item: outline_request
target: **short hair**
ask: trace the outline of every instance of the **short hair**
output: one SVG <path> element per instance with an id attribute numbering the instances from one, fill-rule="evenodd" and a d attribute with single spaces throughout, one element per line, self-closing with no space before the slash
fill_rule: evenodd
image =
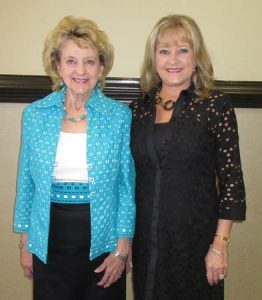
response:
<path id="1" fill-rule="evenodd" d="M 43 57 L 43 64 L 47 75 L 51 77 L 53 90 L 57 90 L 61 89 L 62 81 L 58 71 L 57 66 L 60 61 L 61 51 L 63 44 L 66 40 L 73 40 L 78 46 L 83 48 L 89 46 L 97 50 L 98 52 L 100 63 L 104 66 L 101 78 L 99 81 L 102 89 L 104 86 L 106 77 L 110 71 L 113 65 L 114 55 L 113 47 L 110 43 L 106 34 L 98 28 L 95 22 L 84 18 L 78 18 L 70 16 L 65 16 L 49 34 L 46 39 L 44 44 Z"/>
<path id="2" fill-rule="evenodd" d="M 195 21 L 190 17 L 183 15 L 169 15 L 160 19 L 154 27 L 147 40 L 145 51 L 144 61 L 142 67 L 140 84 L 142 92 L 147 92 L 152 88 L 158 86 L 161 82 L 156 70 L 156 47 L 158 40 L 167 34 L 177 34 L 189 43 L 194 52 L 196 61 L 196 70 L 192 77 L 196 90 L 196 94 L 201 98 L 207 95 L 210 89 L 213 88 L 213 67 L 200 30 Z"/>

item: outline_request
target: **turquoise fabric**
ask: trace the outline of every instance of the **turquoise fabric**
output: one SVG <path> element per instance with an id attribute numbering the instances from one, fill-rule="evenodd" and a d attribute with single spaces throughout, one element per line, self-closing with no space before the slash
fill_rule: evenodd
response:
<path id="1" fill-rule="evenodd" d="M 130 137 L 131 112 L 126 105 L 106 97 L 97 86 L 92 93 L 86 107 L 88 113 L 87 140 L 87 157 L 89 184 L 89 192 L 91 211 L 91 247 L 89 255 L 91 260 L 103 253 L 113 251 L 116 245 L 118 237 L 132 238 L 134 233 L 135 215 L 134 193 L 135 175 L 134 164 L 129 147 Z M 27 106 L 23 112 L 22 127 L 22 136 L 18 171 L 17 188 L 14 223 L 14 231 L 19 232 L 28 232 L 27 248 L 45 263 L 47 259 L 50 210 L 50 197 L 54 164 L 63 115 L 63 104 L 65 88 L 61 90 L 54 92 L 46 97 Z"/>
<path id="2" fill-rule="evenodd" d="M 89 190 L 89 185 L 88 183 L 76 182 L 53 182 L 51 189 L 50 199 L 52 203 L 67 204 L 86 204 L 90 203 Z"/>

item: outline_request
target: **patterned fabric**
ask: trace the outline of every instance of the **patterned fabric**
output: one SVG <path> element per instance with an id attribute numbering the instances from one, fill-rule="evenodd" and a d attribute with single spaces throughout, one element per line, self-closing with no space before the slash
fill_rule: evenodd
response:
<path id="1" fill-rule="evenodd" d="M 218 219 L 244 220 L 246 211 L 245 194 L 240 158 L 236 116 L 230 100 L 219 91 L 212 91 L 207 99 L 197 100 L 192 87 L 182 92 L 175 106 L 170 123 L 170 138 L 166 139 L 154 133 L 155 111 L 154 99 L 156 90 L 152 91 L 139 101 L 132 103 L 133 119 L 131 145 L 136 167 L 136 195 L 137 215 L 136 228 L 133 247 L 134 281 L 135 298 L 146 300 L 214 300 L 223 299 L 223 280 L 217 285 L 210 286 L 206 279 L 205 257 L 212 242 L 216 230 Z M 157 154 L 155 137 L 159 139 L 158 143 L 165 142 L 167 148 L 160 162 Z"/>
<path id="2" fill-rule="evenodd" d="M 89 191 L 89 187 L 88 183 L 70 182 L 53 182 L 52 184 L 50 198 L 52 203 L 71 204 L 77 204 L 90 203 Z"/>
<path id="3" fill-rule="evenodd" d="M 135 212 L 134 197 L 134 184 L 135 174 L 133 160 L 129 149 L 131 114 L 129 108 L 123 104 L 108 98 L 96 87 L 93 91 L 86 107 L 88 113 L 87 146 L 87 158 L 89 182 L 89 193 L 91 209 L 91 247 L 89 256 L 92 260 L 103 253 L 112 251 L 116 245 L 118 237 L 132 238 L 134 233 Z M 50 209 L 50 197 L 53 171 L 55 162 L 56 151 L 63 115 L 63 104 L 65 88 L 60 91 L 52 93 L 43 99 L 30 104 L 23 112 L 23 123 L 18 175 L 14 225 L 15 232 L 28 232 L 28 250 L 38 256 L 45 263 L 47 258 Z"/>

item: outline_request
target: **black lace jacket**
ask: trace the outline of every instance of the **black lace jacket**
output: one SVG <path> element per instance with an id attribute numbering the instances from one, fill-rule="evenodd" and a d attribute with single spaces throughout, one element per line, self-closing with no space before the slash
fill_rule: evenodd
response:
<path id="1" fill-rule="evenodd" d="M 131 145 L 137 173 L 136 188 L 137 221 L 134 245 L 134 279 L 136 299 L 222 299 L 221 297 L 211 298 L 214 292 L 207 283 L 205 272 L 204 258 L 213 239 L 218 219 L 244 220 L 246 207 L 245 194 L 240 157 L 236 116 L 230 100 L 222 93 L 218 91 L 211 91 L 208 98 L 198 101 L 192 87 L 182 92 L 175 106 L 170 128 L 171 136 L 164 159 L 159 162 L 154 147 L 154 134 L 155 106 L 154 101 L 156 89 L 152 90 L 141 99 L 132 103 L 133 121 L 131 139 Z M 181 296 L 174 297 L 174 293 Z"/>

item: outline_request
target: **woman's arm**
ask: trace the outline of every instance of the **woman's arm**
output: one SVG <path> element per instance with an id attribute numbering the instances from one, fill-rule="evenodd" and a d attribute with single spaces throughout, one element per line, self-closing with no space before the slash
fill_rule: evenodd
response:
<path id="1" fill-rule="evenodd" d="M 132 266 L 132 255 L 131 240 L 134 234 L 135 218 L 134 186 L 135 184 L 135 171 L 133 159 L 131 155 L 130 144 L 131 111 L 129 109 L 125 114 L 121 125 L 122 132 L 121 147 L 119 157 L 119 172 L 117 180 L 118 201 L 117 214 L 117 227 L 116 229 L 118 240 L 116 248 L 94 272 L 100 272 L 104 271 L 104 275 L 98 284 L 99 286 L 107 287 L 118 280 L 126 266 L 128 271 Z"/>
<path id="2" fill-rule="evenodd" d="M 24 270 L 24 273 L 27 278 L 32 279 L 33 273 L 33 266 L 32 257 L 32 253 L 28 252 L 26 247 L 27 243 L 27 233 L 22 233 L 21 236 L 20 245 L 19 243 L 20 253 L 20 258 L 21 264 Z"/>
<path id="3" fill-rule="evenodd" d="M 14 230 L 21 233 L 28 232 L 29 228 L 33 197 L 34 195 L 34 184 L 31 176 L 30 167 L 30 133 L 32 129 L 30 126 L 31 123 L 30 114 L 27 108 L 23 111 L 22 125 L 22 129 L 20 149 L 19 161 L 17 181 L 17 188 L 15 205 L 14 222 Z"/>
<path id="4" fill-rule="evenodd" d="M 127 238 L 133 238 L 134 233 L 135 221 L 135 202 L 134 198 L 135 188 L 135 168 L 133 158 L 131 154 L 130 143 L 131 120 L 132 118 L 131 111 L 128 107 L 123 117 L 121 128 L 122 128 L 121 147 L 119 154 L 119 168 L 117 182 L 118 201 L 117 222 L 117 233 L 118 237 Z"/>
<path id="5" fill-rule="evenodd" d="M 216 96 L 212 116 L 211 114 L 212 130 L 216 139 L 216 172 L 218 179 L 219 201 L 219 212 L 218 222 L 214 238 L 206 257 L 207 280 L 211 285 L 218 282 L 219 278 L 221 280 L 228 275 L 228 250 L 229 240 L 233 224 L 233 220 L 244 220 L 246 208 L 245 197 L 245 191 L 241 166 L 238 131 L 236 116 L 232 105 L 229 99 L 222 94 Z"/>
<path id="6" fill-rule="evenodd" d="M 104 288 L 108 287 L 113 283 L 117 281 L 121 276 L 126 266 L 127 260 L 130 259 L 130 255 L 132 258 L 131 244 L 129 239 L 127 238 L 119 238 L 118 241 L 117 246 L 115 251 L 111 252 L 103 262 L 95 271 L 97 273 L 103 272 L 104 270 L 104 274 L 102 278 L 98 283 L 99 286 L 103 286 Z"/>
<path id="7" fill-rule="evenodd" d="M 220 219 L 219 218 L 215 236 L 206 257 L 206 263 L 207 279 L 210 285 L 217 284 L 219 280 L 224 279 L 228 274 L 228 256 L 229 252 L 228 250 L 229 242 L 233 221 Z"/>

